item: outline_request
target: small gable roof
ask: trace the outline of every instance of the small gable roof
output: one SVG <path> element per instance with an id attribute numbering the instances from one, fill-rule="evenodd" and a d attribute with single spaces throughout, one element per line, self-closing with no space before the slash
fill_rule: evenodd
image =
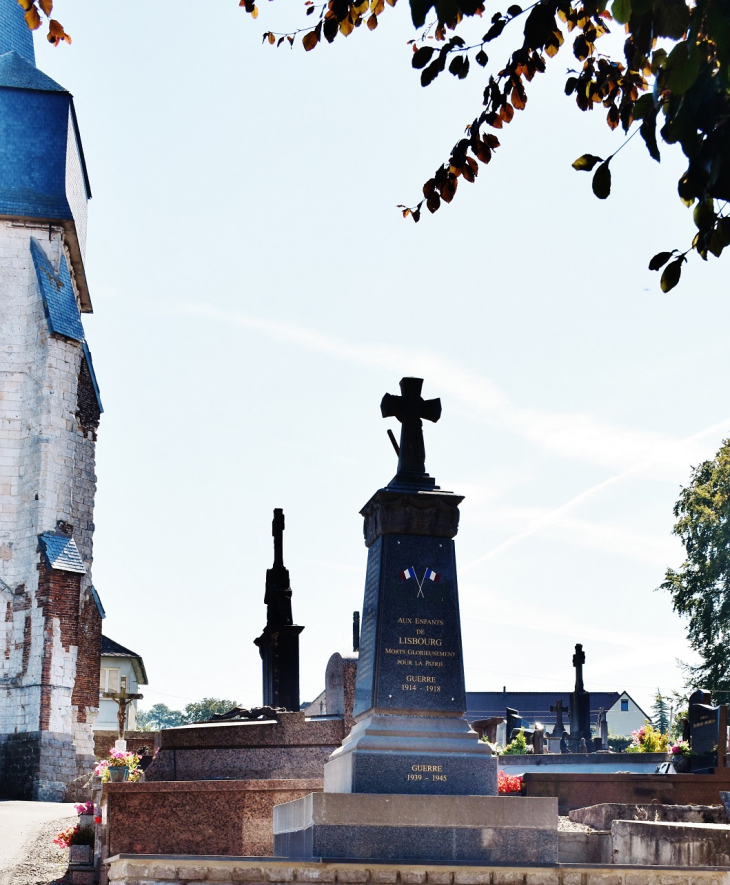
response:
<path id="1" fill-rule="evenodd" d="M 49 567 L 53 569 L 76 573 L 85 574 L 86 570 L 74 539 L 70 536 L 53 533 L 44 533 L 39 536 L 39 541 Z"/>
<path id="2" fill-rule="evenodd" d="M 0 87 L 22 89 L 35 91 L 69 93 L 66 89 L 36 67 L 14 49 L 0 56 Z"/>
<path id="3" fill-rule="evenodd" d="M 125 647 L 106 636 L 102 634 L 101 651 L 101 657 L 114 657 L 131 659 L 137 678 L 138 684 L 148 684 L 147 676 L 142 657 L 135 652 Z"/>
<path id="4" fill-rule="evenodd" d="M 52 265 L 41 245 L 35 237 L 30 237 L 30 248 L 39 288 L 46 312 L 51 333 L 59 334 L 79 342 L 84 341 L 84 332 L 79 308 L 76 299 L 65 256 L 61 254 L 59 272 L 55 273 Z"/>

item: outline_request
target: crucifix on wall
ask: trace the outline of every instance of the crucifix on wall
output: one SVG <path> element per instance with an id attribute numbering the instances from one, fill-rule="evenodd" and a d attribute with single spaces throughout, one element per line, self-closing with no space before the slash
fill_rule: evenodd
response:
<path id="1" fill-rule="evenodd" d="M 143 698 L 143 695 L 138 693 L 127 694 L 127 676 L 122 676 L 120 681 L 121 683 L 119 692 L 103 692 L 103 698 L 114 700 L 118 707 L 118 734 L 119 740 L 124 740 L 124 735 L 128 717 L 128 709 L 133 701 Z"/>

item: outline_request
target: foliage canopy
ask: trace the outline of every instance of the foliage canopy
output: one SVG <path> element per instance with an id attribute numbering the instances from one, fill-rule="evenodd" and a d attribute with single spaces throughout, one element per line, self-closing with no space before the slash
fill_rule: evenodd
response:
<path id="1" fill-rule="evenodd" d="M 686 551 L 686 560 L 678 570 L 668 569 L 661 588 L 671 593 L 674 611 L 688 619 L 687 632 L 690 645 L 702 661 L 698 666 L 684 666 L 692 685 L 710 690 L 716 702 L 726 702 L 730 697 L 730 656 L 727 649 L 730 636 L 730 440 L 726 440 L 713 460 L 703 462 L 692 471 L 690 486 L 683 488 L 673 510 L 677 521 L 672 532 L 681 539 Z"/>
<path id="2" fill-rule="evenodd" d="M 639 132 L 652 159 L 660 161 L 659 142 L 680 146 L 688 163 L 677 184 L 679 199 L 693 211 L 696 233 L 684 250 L 670 249 L 653 256 L 648 268 L 661 272 L 661 287 L 666 293 L 679 283 L 683 265 L 692 249 L 706 261 L 709 254 L 718 257 L 730 243 L 730 98 L 728 76 L 730 65 L 730 0 L 612 0 L 609 10 L 609 0 L 537 0 L 524 8 L 514 3 L 502 11 L 486 8 L 483 0 L 408 0 L 416 36 L 411 42 L 411 63 L 426 87 L 446 70 L 461 81 L 481 67 L 485 81 L 482 105 L 445 160 L 423 186 L 423 198 L 411 206 L 400 206 L 404 216 L 419 222 L 424 204 L 431 214 L 454 199 L 460 181 L 474 183 L 481 165 L 489 164 L 500 144 L 496 132 L 512 121 L 516 111 L 524 111 L 528 99 L 526 86 L 569 41 L 579 69 L 569 72 L 564 89 L 582 112 L 603 108 L 609 128 L 620 129 L 630 138 Z M 305 0 L 305 25 L 286 33 L 264 32 L 263 40 L 273 46 L 292 45 L 299 39 L 306 52 L 364 26 L 373 31 L 396 0 Z M 628 138 L 607 158 L 585 153 L 572 164 L 575 169 L 592 173 L 592 189 L 598 199 L 606 199 L 611 193 L 612 162 Z M 18 0 L 32 29 L 41 26 L 41 12 L 49 19 L 48 40 L 55 44 L 71 40 L 57 20 L 50 18 L 53 0 Z M 596 43 L 612 26 L 624 27 L 623 58 L 613 58 L 600 52 Z M 457 33 L 460 23 L 475 16 L 490 18 L 482 39 L 471 46 Z M 504 32 L 513 35 L 512 45 L 492 67 L 486 51 Z M 255 19 L 260 14 L 255 0 L 239 0 L 239 5 Z"/>
<path id="3" fill-rule="evenodd" d="M 237 705 L 235 701 L 217 698 L 205 698 L 200 701 L 187 704 L 184 711 L 172 710 L 165 704 L 159 703 L 152 706 L 149 711 L 140 710 L 137 714 L 137 725 L 140 730 L 156 730 L 207 721 L 213 714 L 226 712 Z"/>

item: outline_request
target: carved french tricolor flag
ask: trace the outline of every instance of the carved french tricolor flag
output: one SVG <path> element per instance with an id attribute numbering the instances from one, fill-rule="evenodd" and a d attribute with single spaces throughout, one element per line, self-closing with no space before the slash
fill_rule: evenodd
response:
<path id="1" fill-rule="evenodd" d="M 411 578 L 416 578 L 416 574 L 414 568 L 410 567 L 404 571 L 400 572 L 400 578 L 403 580 L 407 580 Z"/>
<path id="2" fill-rule="evenodd" d="M 427 568 L 425 574 L 424 578 L 437 583 L 440 579 L 441 575 L 430 568 Z"/>

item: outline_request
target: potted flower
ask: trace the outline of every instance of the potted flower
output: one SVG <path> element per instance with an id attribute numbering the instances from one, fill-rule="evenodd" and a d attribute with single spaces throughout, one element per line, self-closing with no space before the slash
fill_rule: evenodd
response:
<path id="1" fill-rule="evenodd" d="M 132 752 L 126 752 L 110 749 L 109 758 L 98 763 L 95 770 L 95 775 L 100 777 L 102 783 L 111 782 L 120 782 L 128 780 L 135 783 L 141 779 L 142 772 L 139 766 L 140 757 Z"/>
<path id="2" fill-rule="evenodd" d="M 79 818 L 78 822 L 81 827 L 93 825 L 94 821 L 94 806 L 93 802 L 88 802 L 84 803 L 79 803 L 74 806 Z"/>
<path id="3" fill-rule="evenodd" d="M 82 826 L 78 824 L 65 830 L 54 838 L 53 842 L 58 848 L 69 849 L 69 864 L 87 864 L 91 863 L 95 835 L 94 826 Z"/>
<path id="4" fill-rule="evenodd" d="M 689 758 L 692 754 L 688 741 L 680 740 L 671 747 L 671 760 L 675 770 L 679 773 L 683 773 L 689 770 L 690 761 Z"/>

